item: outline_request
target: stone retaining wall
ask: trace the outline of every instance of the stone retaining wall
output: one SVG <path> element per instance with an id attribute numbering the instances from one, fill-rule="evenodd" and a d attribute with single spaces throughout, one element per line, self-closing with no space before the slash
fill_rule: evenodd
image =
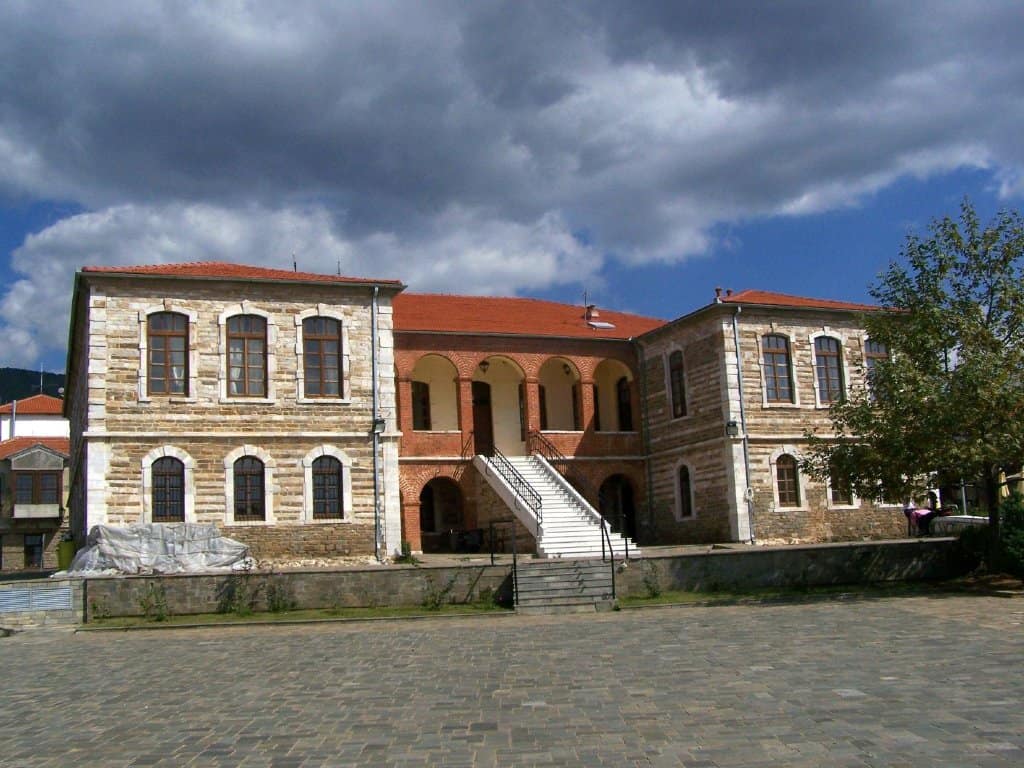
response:
<path id="1" fill-rule="evenodd" d="M 276 592 L 297 608 L 416 606 L 437 595 L 447 602 L 468 603 L 488 589 L 509 596 L 511 568 L 510 564 L 448 567 L 404 566 L 271 573 L 199 575 L 102 577 L 85 580 L 85 606 L 87 618 L 140 615 L 147 596 L 162 588 L 170 614 L 179 615 L 219 611 L 231 593 L 255 597 L 255 610 L 266 610 L 268 593 Z M 915 540 L 716 550 L 661 557 L 652 555 L 630 563 L 616 576 L 619 597 L 646 595 L 645 576 L 656 579 L 659 589 L 705 590 L 816 586 L 891 581 L 938 580 L 962 575 L 974 565 L 964 559 L 955 539 L 925 539 Z"/>
<path id="2" fill-rule="evenodd" d="M 955 538 L 890 541 L 725 549 L 666 557 L 648 557 L 632 563 L 617 576 L 618 596 L 642 596 L 648 592 L 644 576 L 654 579 L 661 590 L 711 591 L 725 589 L 789 588 L 899 581 L 941 580 L 961 576 L 977 565 L 966 559 Z"/>
<path id="3" fill-rule="evenodd" d="M 295 608 L 316 609 L 421 605 L 435 597 L 454 603 L 472 602 L 484 591 L 510 591 L 510 566 L 468 565 L 457 567 L 437 567 L 389 566 L 363 569 L 269 572 L 238 574 L 104 577 L 85 579 L 87 621 L 95 618 L 142 615 L 144 602 L 157 590 L 162 590 L 170 615 L 181 615 L 216 612 L 227 608 L 233 596 L 241 600 L 253 598 L 255 611 L 266 611 L 268 594 L 276 594 Z"/>

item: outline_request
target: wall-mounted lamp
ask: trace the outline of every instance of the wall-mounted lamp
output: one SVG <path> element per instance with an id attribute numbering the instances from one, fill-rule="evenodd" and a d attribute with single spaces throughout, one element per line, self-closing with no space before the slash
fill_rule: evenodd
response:
<path id="1" fill-rule="evenodd" d="M 735 438 L 739 436 L 739 428 L 738 424 L 735 420 L 731 420 L 726 423 L 726 432 L 727 436 L 731 438 Z"/>
<path id="2" fill-rule="evenodd" d="M 489 360 L 484 360 L 478 365 L 483 373 L 486 374 L 490 366 Z"/>
<path id="3" fill-rule="evenodd" d="M 372 432 L 376 435 L 380 435 L 384 433 L 386 428 L 386 423 L 384 418 L 378 418 L 373 419 L 373 425 Z"/>

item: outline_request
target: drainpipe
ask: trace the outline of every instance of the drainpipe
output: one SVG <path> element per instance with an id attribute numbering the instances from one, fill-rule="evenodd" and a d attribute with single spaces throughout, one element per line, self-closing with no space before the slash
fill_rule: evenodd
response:
<path id="1" fill-rule="evenodd" d="M 15 433 L 17 414 L 17 399 L 12 400 L 12 413 L 10 425 L 9 435 L 8 437 L 12 439 L 15 437 Z"/>
<path id="2" fill-rule="evenodd" d="M 645 512 L 647 529 L 646 533 L 650 536 L 653 523 L 653 481 L 650 457 L 650 442 L 647 395 L 647 377 L 645 363 L 644 349 L 637 339 L 633 338 L 632 341 L 637 351 L 639 369 L 641 424 L 646 479 L 647 487 L 645 495 Z"/>
<path id="3" fill-rule="evenodd" d="M 742 431 L 742 440 L 746 485 L 744 493 L 747 504 L 749 539 L 750 544 L 756 544 L 754 520 L 753 490 L 751 486 L 751 477 L 749 451 L 749 441 L 745 415 L 744 393 L 740 344 L 738 328 L 738 316 L 742 310 L 742 306 L 737 306 L 732 318 L 732 323 L 738 384 L 740 427 Z"/>
<path id="4" fill-rule="evenodd" d="M 373 459 L 372 460 L 374 507 L 374 533 L 375 555 L 378 562 L 383 562 L 382 543 L 381 508 L 379 468 L 380 431 L 381 425 L 378 400 L 378 339 L 377 320 L 379 287 L 374 285 L 371 306 L 371 360 L 372 422 L 371 426 Z"/>

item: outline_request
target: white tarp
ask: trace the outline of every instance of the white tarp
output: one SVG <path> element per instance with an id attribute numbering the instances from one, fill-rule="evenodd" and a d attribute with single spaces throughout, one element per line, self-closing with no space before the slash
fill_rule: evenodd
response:
<path id="1" fill-rule="evenodd" d="M 215 525 L 178 523 L 174 524 L 136 524 L 125 527 L 96 525 L 89 532 L 86 546 L 76 554 L 67 574 L 83 574 L 115 571 L 127 574 L 174 573 L 196 572 L 220 568 L 228 568 L 248 558 L 248 547 L 239 541 L 222 536 Z"/>

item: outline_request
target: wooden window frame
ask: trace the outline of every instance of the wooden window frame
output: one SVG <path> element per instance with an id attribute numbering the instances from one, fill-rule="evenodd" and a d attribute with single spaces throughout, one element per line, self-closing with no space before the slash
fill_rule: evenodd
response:
<path id="1" fill-rule="evenodd" d="M 190 397 L 189 340 L 189 317 L 179 312 L 165 311 L 147 314 L 146 391 L 149 396 Z M 176 353 L 181 355 L 181 377 L 170 375 L 175 368 L 169 356 Z M 156 376 L 153 369 L 158 365 L 153 361 L 157 353 L 163 353 L 166 361 L 162 364 L 164 376 Z M 174 339 L 181 339 L 183 349 L 176 351 L 170 348 Z M 171 328 L 154 328 L 163 320 L 170 320 Z M 180 383 L 181 391 L 175 391 L 173 387 L 175 383 Z M 173 327 L 181 322 L 182 328 Z"/>
<path id="2" fill-rule="evenodd" d="M 230 398 L 256 398 L 265 399 L 269 397 L 268 366 L 268 320 L 260 315 L 248 314 L 237 314 L 228 318 L 226 324 L 226 337 L 227 393 Z M 232 357 L 233 353 L 232 341 L 242 341 L 241 380 L 233 377 L 232 372 L 237 366 L 233 365 Z M 262 345 L 262 366 L 251 366 L 249 360 L 252 352 L 249 341 L 259 341 Z M 249 370 L 259 370 L 261 376 L 262 392 L 250 392 Z M 260 331 L 232 329 L 233 325 L 243 321 L 257 321 L 263 327 Z M 242 384 L 242 391 L 235 391 L 236 382 Z"/>
<path id="3" fill-rule="evenodd" d="M 627 376 L 622 376 L 616 382 L 616 406 L 618 422 L 617 427 L 619 432 L 634 432 L 633 426 L 632 389 L 631 382 Z"/>
<path id="4" fill-rule="evenodd" d="M 412 412 L 413 420 L 413 429 L 417 431 L 431 431 L 432 425 L 430 402 L 430 383 L 413 380 L 411 384 Z"/>
<path id="5" fill-rule="evenodd" d="M 820 336 L 814 339 L 815 371 L 817 386 L 818 402 L 823 405 L 829 405 L 842 401 L 845 396 L 845 382 L 843 372 L 842 354 L 843 346 L 840 339 L 830 336 Z"/>
<path id="6" fill-rule="evenodd" d="M 232 469 L 233 475 L 234 514 L 233 518 L 235 522 L 266 522 L 266 491 L 265 482 L 266 468 L 264 462 L 255 456 L 243 455 L 234 461 Z M 258 489 L 260 498 L 256 499 L 253 491 Z"/>
<path id="7" fill-rule="evenodd" d="M 150 467 L 151 479 L 151 523 L 174 523 L 186 521 L 186 506 L 185 502 L 186 488 L 185 465 L 183 461 L 174 456 L 164 456 L 155 460 Z M 179 497 L 176 501 L 171 497 L 174 481 L 177 481 Z M 163 514 L 159 511 L 171 509 L 174 514 Z M 160 494 L 164 495 L 163 500 L 157 498 Z M 166 469 L 171 467 L 175 469 Z"/>
<path id="8" fill-rule="evenodd" d="M 685 417 L 687 413 L 684 358 L 682 350 L 673 350 L 668 357 L 668 369 L 670 404 L 673 419 Z"/>
<path id="9" fill-rule="evenodd" d="M 765 401 L 770 404 L 795 404 L 795 390 L 792 373 L 792 352 L 790 339 L 786 336 L 779 334 L 766 334 L 762 339 L 762 356 L 764 369 Z M 779 340 L 782 344 L 781 348 L 770 344 Z M 784 395 L 780 392 L 783 384 L 788 392 Z"/>
<path id="10" fill-rule="evenodd" d="M 63 472 L 58 470 L 21 470 L 13 473 L 13 479 L 14 501 L 15 505 L 21 504 L 48 505 L 61 506 L 63 491 L 62 486 Z M 55 482 L 54 496 L 53 500 L 43 500 L 43 494 L 42 481 L 45 477 L 53 478 Z M 31 483 L 29 500 L 23 500 L 21 484 L 24 479 L 29 479 Z"/>
<path id="11" fill-rule="evenodd" d="M 775 460 L 776 476 L 776 491 L 780 508 L 801 508 L 801 495 L 799 469 L 795 457 L 789 454 L 782 454 Z"/>
<path id="12" fill-rule="evenodd" d="M 304 398 L 320 398 L 339 399 L 344 396 L 344 334 L 342 321 L 336 318 L 320 315 L 316 315 L 302 319 L 303 368 L 304 384 Z M 325 392 L 326 385 L 333 383 L 324 376 L 326 370 L 336 370 L 337 377 L 334 382 L 337 392 Z M 335 324 L 337 328 L 336 333 L 311 331 L 316 323 Z M 331 341 L 337 346 L 335 353 L 325 353 L 324 346 Z M 309 361 L 314 355 L 320 359 L 320 365 L 315 366 Z M 322 363 L 329 360 L 333 362 L 334 366 L 326 366 Z M 310 349 L 310 345 L 315 345 L 315 351 Z M 319 389 L 319 392 L 312 392 L 311 389 Z"/>
<path id="13" fill-rule="evenodd" d="M 344 518 L 344 476 L 345 468 L 342 462 L 334 456 L 326 455 L 315 458 L 312 464 L 312 499 L 313 503 L 312 516 L 313 520 L 340 520 Z M 325 490 L 330 490 L 329 483 L 333 483 L 334 499 L 323 496 Z"/>

